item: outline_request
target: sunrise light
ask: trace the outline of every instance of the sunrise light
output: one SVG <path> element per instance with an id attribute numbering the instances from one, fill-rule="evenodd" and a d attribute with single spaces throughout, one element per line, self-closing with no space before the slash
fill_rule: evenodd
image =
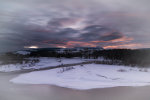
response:
<path id="1" fill-rule="evenodd" d="M 25 46 L 24 48 L 36 49 L 40 47 L 37 46 Z"/>

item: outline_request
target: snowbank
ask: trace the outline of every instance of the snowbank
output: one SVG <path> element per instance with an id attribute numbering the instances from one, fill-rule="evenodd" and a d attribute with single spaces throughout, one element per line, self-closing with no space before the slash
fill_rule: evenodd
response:
<path id="1" fill-rule="evenodd" d="M 92 64 L 87 64 L 89 65 L 79 66 L 75 66 L 69 70 L 65 71 L 64 72 L 62 68 L 52 69 L 53 70 L 40 71 L 32 72 L 25 74 L 23 74 L 11 80 L 10 81 L 10 82 L 22 84 L 46 84 L 55 85 L 63 87 L 71 88 L 76 89 L 85 89 L 100 88 L 104 88 L 120 86 L 141 86 L 150 85 L 150 71 L 149 73 L 147 68 L 146 72 L 143 68 L 143 70 L 139 70 L 138 68 L 134 68 L 121 66 L 108 65 Z"/>

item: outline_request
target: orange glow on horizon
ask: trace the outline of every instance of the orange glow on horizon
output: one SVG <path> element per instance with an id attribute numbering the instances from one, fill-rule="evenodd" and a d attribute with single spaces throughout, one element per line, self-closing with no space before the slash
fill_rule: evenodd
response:
<path id="1" fill-rule="evenodd" d="M 113 48 L 111 49 L 120 48 L 136 48 L 141 47 L 141 44 L 129 43 L 130 42 L 133 40 L 135 40 L 131 37 L 124 36 L 120 38 L 107 41 L 102 40 L 88 41 L 87 42 L 81 41 L 64 41 L 66 40 L 60 41 L 55 41 L 53 45 L 53 41 L 55 40 L 47 40 L 42 42 L 43 44 L 47 44 L 51 46 L 51 47 L 66 48 L 81 47 L 95 47 L 100 46 L 99 43 L 106 43 L 111 45 L 106 46 L 102 47 L 105 49 Z M 112 45 L 111 44 L 115 43 L 114 44 L 116 43 L 118 45 Z"/>
<path id="2" fill-rule="evenodd" d="M 124 36 L 124 37 L 117 39 L 111 40 L 108 42 L 114 42 L 112 43 L 117 42 L 128 42 L 134 40 L 133 38 L 127 37 Z"/>
<path id="3" fill-rule="evenodd" d="M 25 46 L 24 48 L 36 49 L 40 47 L 37 46 Z"/>
<path id="4" fill-rule="evenodd" d="M 105 46 L 102 48 L 107 49 L 115 49 L 116 48 L 117 49 L 130 48 L 134 49 L 139 47 L 143 45 L 140 44 L 122 44 L 124 45 L 119 45 L 109 46 Z"/>
<path id="5" fill-rule="evenodd" d="M 68 47 L 62 46 L 56 46 L 59 48 L 66 48 Z"/>
<path id="6" fill-rule="evenodd" d="M 67 41 L 66 47 L 75 47 L 77 45 L 85 47 L 85 46 L 92 47 L 96 47 L 96 44 L 84 42 L 76 41 L 69 41 L 68 43 Z"/>
<path id="7" fill-rule="evenodd" d="M 109 43 L 122 42 L 128 42 L 134 40 L 133 38 L 127 37 L 124 36 L 124 37 L 117 39 L 106 41 L 100 40 L 102 41 L 90 41 L 93 43 L 108 43 L 111 42 Z"/>

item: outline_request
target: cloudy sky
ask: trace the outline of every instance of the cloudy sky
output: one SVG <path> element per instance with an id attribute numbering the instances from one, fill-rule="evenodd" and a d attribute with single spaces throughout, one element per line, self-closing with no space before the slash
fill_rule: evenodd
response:
<path id="1" fill-rule="evenodd" d="M 0 52 L 6 51 L 10 51 L 27 48 L 34 48 L 59 47 L 64 48 L 69 47 L 95 47 L 99 46 L 105 48 L 105 49 L 110 48 L 150 48 L 150 15 L 149 10 L 150 12 L 150 0 L 0 0 Z"/>

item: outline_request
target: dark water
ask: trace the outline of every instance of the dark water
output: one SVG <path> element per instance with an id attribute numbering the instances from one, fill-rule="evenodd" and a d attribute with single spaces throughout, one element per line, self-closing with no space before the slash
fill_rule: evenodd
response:
<path id="1" fill-rule="evenodd" d="M 8 81 L 21 73 L 0 73 L 0 100 L 150 100 L 150 86 L 142 87 L 118 87 L 101 89 L 83 90 L 76 90 L 59 87 L 55 86 L 47 85 L 25 85 L 13 84 Z"/>

